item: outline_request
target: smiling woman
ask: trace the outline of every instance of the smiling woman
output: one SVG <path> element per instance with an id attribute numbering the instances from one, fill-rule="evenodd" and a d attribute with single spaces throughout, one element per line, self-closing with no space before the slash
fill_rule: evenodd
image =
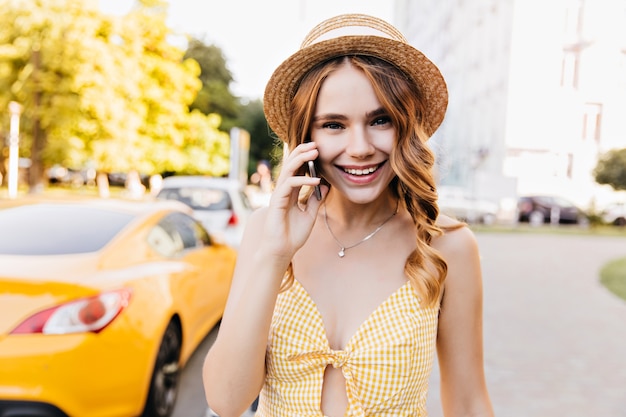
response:
<path id="1" fill-rule="evenodd" d="M 435 156 L 426 143 L 442 122 L 447 106 L 447 86 L 435 64 L 409 44 L 398 30 L 380 18 L 359 14 L 336 15 L 313 28 L 298 50 L 277 66 L 265 88 L 264 111 L 271 130 L 286 144 L 286 153 L 269 205 L 254 211 L 247 223 L 229 298 L 216 340 L 206 357 L 203 376 L 208 404 L 220 415 L 239 416 L 260 392 L 257 417 L 380 416 L 425 416 L 429 377 L 437 349 L 441 372 L 443 407 L 446 415 L 494 417 L 485 381 L 482 354 L 482 280 L 476 240 L 466 225 L 439 213 L 433 170 Z M 308 162 L 313 161 L 320 177 L 305 175 Z M 319 185 L 321 200 L 311 191 Z"/>

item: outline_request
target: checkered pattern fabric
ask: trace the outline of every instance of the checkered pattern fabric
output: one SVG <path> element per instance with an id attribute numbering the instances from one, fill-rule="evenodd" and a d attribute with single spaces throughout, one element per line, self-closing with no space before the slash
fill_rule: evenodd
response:
<path id="1" fill-rule="evenodd" d="M 267 376 L 261 395 L 256 417 L 325 417 L 320 409 L 324 370 L 328 365 L 341 369 L 345 379 L 349 405 L 345 417 L 418 417 L 427 415 L 426 402 L 429 376 L 433 365 L 438 319 L 439 306 L 422 307 L 409 281 L 398 289 L 374 311 L 351 338 L 344 350 L 332 350 L 329 345 L 321 315 L 306 290 L 295 279 L 293 285 L 279 295 L 273 317 L 266 358 Z"/>

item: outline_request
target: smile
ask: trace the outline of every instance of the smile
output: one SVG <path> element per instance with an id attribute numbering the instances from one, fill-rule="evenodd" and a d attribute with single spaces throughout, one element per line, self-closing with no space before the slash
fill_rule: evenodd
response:
<path id="1" fill-rule="evenodd" d="M 380 166 L 380 165 L 370 167 L 361 169 L 350 169 L 344 168 L 343 171 L 347 173 L 347 174 L 359 176 L 372 174 L 373 172 L 377 171 Z"/>

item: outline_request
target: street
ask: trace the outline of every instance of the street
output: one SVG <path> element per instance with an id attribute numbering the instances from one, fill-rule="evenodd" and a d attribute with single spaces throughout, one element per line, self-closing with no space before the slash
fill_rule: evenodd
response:
<path id="1" fill-rule="evenodd" d="M 552 417 L 557 416 L 580 417 L 598 416 L 607 417 L 626 417 L 626 332 L 626 302 L 613 295 L 599 283 L 599 269 L 609 260 L 626 256 L 626 238 L 564 235 L 481 233 L 477 235 L 481 250 L 484 280 L 484 327 L 486 375 L 496 417 Z M 215 329 L 203 343 L 185 370 L 178 405 L 173 417 L 204 417 L 207 407 L 202 393 L 201 366 L 205 352 L 215 338 Z M 434 369 L 429 397 L 429 417 L 440 417 L 438 370 Z"/>

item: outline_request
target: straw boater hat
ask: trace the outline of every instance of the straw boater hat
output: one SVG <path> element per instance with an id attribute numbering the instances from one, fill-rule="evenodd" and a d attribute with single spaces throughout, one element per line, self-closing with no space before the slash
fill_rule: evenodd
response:
<path id="1" fill-rule="evenodd" d="M 324 21 L 311 30 L 303 42 L 299 50 L 279 65 L 272 75 L 266 87 L 264 97 L 264 112 L 270 128 L 284 141 L 287 137 L 287 129 L 291 102 L 304 75 L 319 64 L 336 57 L 347 55 L 365 55 L 377 57 L 394 65 L 406 74 L 415 84 L 425 105 L 423 120 L 426 133 L 431 136 L 442 123 L 447 106 L 448 98 L 446 83 L 437 67 L 422 53 L 410 45 L 403 35 L 394 27 L 385 21 L 371 16 L 359 14 L 347 14 L 334 17 Z"/>

